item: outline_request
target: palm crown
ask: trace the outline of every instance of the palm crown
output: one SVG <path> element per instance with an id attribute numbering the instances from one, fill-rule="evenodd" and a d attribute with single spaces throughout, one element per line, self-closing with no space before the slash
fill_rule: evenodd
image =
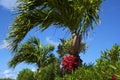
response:
<path id="1" fill-rule="evenodd" d="M 31 37 L 31 38 L 27 40 L 24 44 L 22 44 L 18 47 L 14 53 L 15 53 L 13 57 L 9 62 L 9 66 L 14 68 L 15 66 L 16 68 L 16 65 L 22 62 L 28 63 L 29 64 L 33 64 L 37 65 L 38 69 L 42 68 L 52 63 L 54 59 L 55 60 L 56 59 L 55 56 L 50 52 L 54 50 L 54 46 L 52 45 L 47 45 L 47 47 L 42 45 L 41 44 L 39 40 L 40 39 L 34 38 L 36 37 Z"/>
<path id="2" fill-rule="evenodd" d="M 43 30 L 47 29 L 51 25 L 59 25 L 55 27 L 59 27 L 66 28 L 73 34 L 79 35 L 84 35 L 84 33 L 86 33 L 91 29 L 93 29 L 93 25 L 98 23 L 99 21 L 99 17 L 98 13 L 100 5 L 101 4 L 103 0 L 39 0 L 41 1 L 35 0 L 19 0 L 20 3 L 17 8 L 18 12 L 19 15 L 16 18 L 13 24 L 10 28 L 10 32 L 8 35 L 8 39 L 11 43 L 10 42 L 11 48 L 14 51 L 17 47 L 21 41 L 30 30 L 37 26 L 39 26 L 40 29 Z M 73 43 L 73 45 L 77 45 L 74 43 Z M 75 42 L 77 42 L 76 39 Z M 74 40 L 72 41 L 74 42 Z M 80 41 L 79 39 L 78 41 Z"/>

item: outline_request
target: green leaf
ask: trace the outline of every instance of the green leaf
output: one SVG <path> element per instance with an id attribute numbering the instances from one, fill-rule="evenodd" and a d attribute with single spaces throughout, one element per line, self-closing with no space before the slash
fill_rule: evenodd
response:
<path id="1" fill-rule="evenodd" d="M 117 69 L 115 66 L 111 65 L 108 66 L 115 70 Z"/>

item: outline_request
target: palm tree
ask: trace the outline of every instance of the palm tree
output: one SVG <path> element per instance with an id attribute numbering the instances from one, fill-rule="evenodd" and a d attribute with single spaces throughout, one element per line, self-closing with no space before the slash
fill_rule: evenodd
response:
<path id="1" fill-rule="evenodd" d="M 70 49 L 70 54 L 78 54 L 79 52 L 78 50 L 80 46 L 81 41 L 83 36 L 87 35 L 91 28 L 92 30 L 94 29 L 94 25 L 99 23 L 99 17 L 98 13 L 100 8 L 100 6 L 103 1 L 104 0 L 39 0 L 19 0 L 20 3 L 17 8 L 18 12 L 18 16 L 16 17 L 14 22 L 12 26 L 10 27 L 10 31 L 8 35 L 8 39 L 10 43 L 10 47 L 13 52 L 17 47 L 19 44 L 30 30 L 37 26 L 41 29 L 39 30 L 43 30 L 47 29 L 51 25 L 58 25 L 55 27 L 66 29 L 66 27 L 71 34 L 72 36 L 72 43 Z"/>
<path id="2" fill-rule="evenodd" d="M 17 65 L 22 62 L 28 63 L 29 64 L 33 64 L 37 65 L 38 69 L 39 72 L 40 70 L 41 69 L 50 64 L 56 59 L 54 55 L 50 53 L 52 52 L 51 51 L 55 50 L 54 49 L 54 46 L 52 45 L 45 46 L 41 45 L 41 44 L 38 38 L 34 37 L 31 37 L 31 38 L 27 40 L 24 44 L 22 44 L 18 47 L 14 53 L 15 53 L 13 57 L 9 62 L 9 66 L 15 68 L 16 66 Z"/>

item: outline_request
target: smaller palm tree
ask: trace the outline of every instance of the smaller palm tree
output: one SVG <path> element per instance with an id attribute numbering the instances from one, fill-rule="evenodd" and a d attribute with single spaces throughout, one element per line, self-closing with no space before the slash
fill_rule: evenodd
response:
<path id="1" fill-rule="evenodd" d="M 22 63 L 20 62 L 24 62 L 28 64 L 36 64 L 38 68 L 38 71 L 40 71 L 40 69 L 52 63 L 53 61 L 54 59 L 55 61 L 55 56 L 50 52 L 54 50 L 54 46 L 50 44 L 46 46 L 41 45 L 40 41 L 39 39 L 35 37 L 32 37 L 25 42 L 25 43 L 20 45 L 14 52 L 15 53 L 12 59 L 10 60 L 8 65 L 11 67 L 15 68 L 17 64 Z"/>

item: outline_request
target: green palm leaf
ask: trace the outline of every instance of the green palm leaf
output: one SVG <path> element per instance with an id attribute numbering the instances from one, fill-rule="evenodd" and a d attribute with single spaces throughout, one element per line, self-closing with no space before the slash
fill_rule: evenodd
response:
<path id="1" fill-rule="evenodd" d="M 18 6 L 17 11 L 18 9 L 18 15 L 15 20 L 13 24 L 10 28 L 11 28 L 9 33 L 8 35 L 8 39 L 10 43 L 10 47 L 13 52 L 17 47 L 19 44 L 30 30 L 37 26 L 39 26 L 40 30 L 44 30 L 51 26 L 52 25 L 58 25 L 55 27 L 63 28 L 67 28 L 72 34 L 75 33 L 80 35 L 84 35 L 88 33 L 90 30 L 94 28 L 94 24 L 98 24 L 99 22 L 99 17 L 98 12 L 100 8 L 100 6 L 103 1 L 104 0 L 39 0 L 41 1 L 35 0 L 17 0 L 21 3 Z"/>
<path id="2" fill-rule="evenodd" d="M 55 58 L 56 60 L 55 56 L 50 52 L 54 50 L 54 46 L 50 44 L 45 46 L 44 46 L 40 43 L 39 39 L 35 37 L 31 37 L 31 38 L 27 40 L 24 44 L 22 44 L 14 51 L 14 55 L 13 57 L 9 62 L 9 66 L 15 68 L 16 66 L 17 65 L 22 62 L 24 62 L 28 64 L 33 64 L 37 65 L 38 69 L 42 67 L 44 67 L 52 63 Z"/>

